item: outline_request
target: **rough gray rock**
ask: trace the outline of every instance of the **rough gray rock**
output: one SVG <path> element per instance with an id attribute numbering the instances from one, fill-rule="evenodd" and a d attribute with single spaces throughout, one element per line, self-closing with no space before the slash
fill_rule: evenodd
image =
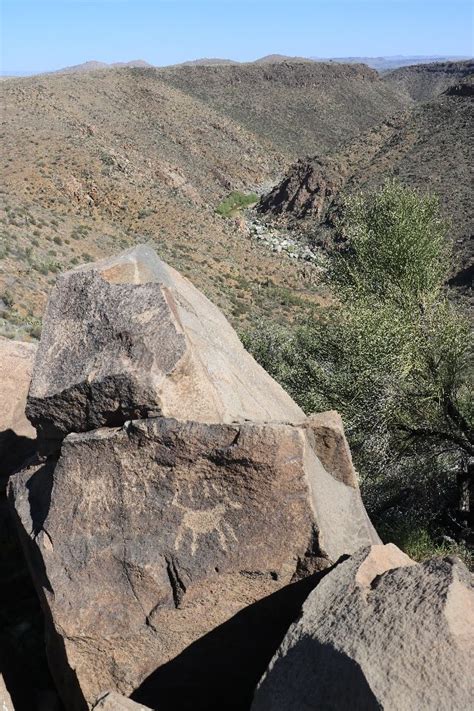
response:
<path id="1" fill-rule="evenodd" d="M 358 489 L 344 483 L 323 468 L 310 442 L 315 438 L 305 425 L 251 423 L 235 424 L 206 424 L 157 418 L 126 423 L 121 429 L 104 429 L 65 437 L 58 464 L 48 463 L 29 468 L 14 478 L 10 486 L 25 549 L 50 627 L 48 654 L 68 709 L 82 709 L 78 693 L 90 703 L 106 687 L 128 695 L 160 666 L 169 675 L 159 683 L 160 694 L 167 685 L 194 702 L 192 708 L 222 708 L 231 688 L 238 694 L 250 695 L 279 639 L 271 638 L 280 623 L 261 611 L 249 631 L 244 621 L 259 600 L 263 610 L 272 609 L 300 579 L 325 568 L 340 557 L 379 540 L 365 512 Z M 230 673 L 223 670 L 211 684 L 202 672 L 203 664 L 213 670 L 238 651 Z M 184 674 L 172 671 L 184 654 L 193 658 Z M 298 599 L 280 618 L 288 625 L 303 599 Z M 198 706 L 199 686 L 208 706 Z M 258 645 L 262 645 L 261 658 L 253 662 Z M 183 697 L 176 707 L 187 709 Z M 211 640 L 222 639 L 214 650 Z M 242 623 L 230 622 L 240 616 Z"/>
<path id="2" fill-rule="evenodd" d="M 474 595 L 471 576 L 459 559 L 433 559 L 417 565 L 392 544 L 364 549 L 337 565 L 310 594 L 303 607 L 300 619 L 292 625 L 257 689 L 251 711 L 313 711 L 321 709 L 367 711 L 372 709 L 432 711 L 438 709 L 457 711 L 472 708 L 474 689 L 472 671 L 474 667 Z"/>
<path id="3" fill-rule="evenodd" d="M 161 261 L 149 247 L 140 246 L 114 258 L 77 268 L 60 276 L 51 294 L 43 323 L 43 331 L 28 399 L 27 414 L 43 439 L 61 440 L 67 433 L 87 431 L 103 426 L 117 426 L 128 420 L 155 414 L 204 422 L 281 421 L 301 421 L 305 415 L 285 392 L 244 349 L 235 332 L 221 312 L 185 278 Z"/>

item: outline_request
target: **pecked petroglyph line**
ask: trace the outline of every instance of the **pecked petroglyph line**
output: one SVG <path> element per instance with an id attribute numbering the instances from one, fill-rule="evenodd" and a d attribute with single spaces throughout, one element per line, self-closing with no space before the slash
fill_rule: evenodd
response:
<path id="1" fill-rule="evenodd" d="M 179 550 L 183 543 L 187 533 L 191 532 L 191 553 L 194 557 L 197 550 L 199 537 L 217 533 L 220 546 L 227 553 L 229 540 L 238 541 L 233 528 L 224 518 L 227 511 L 231 509 L 242 509 L 241 504 L 230 500 L 216 504 L 212 507 L 204 509 L 193 509 L 179 502 L 179 491 L 177 489 L 170 504 L 183 511 L 183 517 L 178 530 L 175 542 L 175 550 Z M 205 482 L 203 487 L 205 499 L 210 497 L 209 484 Z M 217 493 L 215 486 L 211 484 L 212 489 Z M 192 489 L 189 493 L 192 495 Z"/>

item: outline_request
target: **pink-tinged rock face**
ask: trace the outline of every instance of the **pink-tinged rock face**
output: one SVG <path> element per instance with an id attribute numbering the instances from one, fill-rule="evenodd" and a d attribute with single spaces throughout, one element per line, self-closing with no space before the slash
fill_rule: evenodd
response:
<path id="1" fill-rule="evenodd" d="M 35 439 L 36 432 L 25 416 L 25 406 L 37 348 L 37 344 L 10 340 L 0 336 L 0 433 L 10 429 L 17 435 Z"/>
<path id="2" fill-rule="evenodd" d="M 37 346 L 32 343 L 13 341 L 0 336 L 0 491 L 4 491 L 8 475 L 14 470 L 21 465 L 25 458 L 31 454 L 35 447 L 36 431 L 25 416 L 25 408 Z"/>
<path id="3" fill-rule="evenodd" d="M 92 711 L 153 711 L 147 707 L 146 707 L 114 692 L 106 692 L 108 693 L 102 694 L 92 708 Z"/>
<path id="4" fill-rule="evenodd" d="M 6 687 L 2 674 L 0 672 L 0 711 L 14 711 L 13 703 L 12 703 L 10 695 Z"/>

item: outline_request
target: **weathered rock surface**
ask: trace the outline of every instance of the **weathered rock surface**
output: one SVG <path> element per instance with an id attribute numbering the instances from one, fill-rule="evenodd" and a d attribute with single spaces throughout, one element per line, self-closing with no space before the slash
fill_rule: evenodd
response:
<path id="1" fill-rule="evenodd" d="M 185 278 L 161 261 L 149 247 L 140 246 L 111 259 L 80 267 L 61 276 L 52 292 L 44 319 L 43 331 L 28 399 L 27 414 L 43 438 L 60 439 L 70 432 L 88 431 L 103 426 L 117 426 L 130 419 L 145 417 L 152 413 L 170 417 L 208 422 L 277 421 L 302 421 L 304 413 L 242 346 L 235 332 L 221 312 Z"/>
<path id="2" fill-rule="evenodd" d="M 472 671 L 474 663 L 474 595 L 471 576 L 459 559 L 433 559 L 417 565 L 392 544 L 364 549 L 337 565 L 311 593 L 305 603 L 299 620 L 292 625 L 257 689 L 251 711 L 309 711 L 322 709 L 367 711 L 371 709 L 430 711 L 434 709 L 471 709 L 474 691 Z"/>
<path id="3" fill-rule="evenodd" d="M 358 478 L 352 462 L 351 452 L 345 435 L 341 416 L 335 410 L 313 414 L 305 420 L 304 425 L 312 435 L 312 445 L 326 471 L 330 472 L 334 478 L 354 488 L 358 488 Z"/>
<path id="4" fill-rule="evenodd" d="M 108 692 L 105 694 L 101 695 L 93 707 L 93 711 L 152 711 L 148 707 L 144 706 L 114 692 Z"/>
<path id="5" fill-rule="evenodd" d="M 21 465 L 22 460 L 32 451 L 36 434 L 35 430 L 25 416 L 25 406 L 36 350 L 36 344 L 16 341 L 0 337 L 0 489 L 2 476 L 6 477 L 15 466 Z"/>
<path id="6" fill-rule="evenodd" d="M 159 694 L 172 687 L 186 694 L 175 707 L 186 709 L 185 697 L 194 704 L 189 708 L 222 708 L 231 688 L 249 696 L 303 599 L 299 599 L 279 618 L 286 621 L 280 637 L 263 644 L 261 658 L 254 662 L 255 651 L 265 634 L 257 625 L 276 626 L 265 612 L 249 631 L 242 622 L 247 647 L 232 666 L 232 681 L 225 670 L 211 683 L 200 678 L 203 663 L 214 671 L 239 646 L 231 619 L 245 615 L 256 603 L 272 607 L 272 596 L 318 570 L 324 569 L 342 555 L 379 541 L 365 511 L 357 487 L 340 480 L 343 468 L 333 467 L 334 475 L 324 469 L 311 444 L 317 437 L 307 425 L 255 423 L 209 424 L 154 418 L 127 423 L 123 427 L 70 435 L 64 440 L 58 464 L 46 463 L 27 469 L 12 480 L 10 492 L 13 497 L 25 547 L 48 619 L 52 620 L 49 648 L 52 669 L 60 670 L 56 680 L 69 709 L 82 708 L 77 691 L 90 703 L 105 687 L 128 695 L 159 667 L 167 669 L 159 684 Z M 198 706 L 200 684 L 209 684 L 200 690 L 208 705 Z M 211 656 L 212 641 L 224 635 Z"/>

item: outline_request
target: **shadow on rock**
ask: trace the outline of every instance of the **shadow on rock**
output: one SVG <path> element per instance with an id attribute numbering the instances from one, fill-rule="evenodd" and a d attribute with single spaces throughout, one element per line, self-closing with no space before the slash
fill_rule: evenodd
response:
<path id="1" fill-rule="evenodd" d="M 8 506 L 5 489 L 8 478 L 34 455 L 35 441 L 26 437 L 20 437 L 10 430 L 0 433 L 0 460 L 1 464 L 0 481 L 0 556 L 0 668 L 16 711 L 64 711 L 55 690 L 46 659 L 43 615 L 33 583 L 23 554 L 14 520 L 15 514 Z M 47 513 L 47 508 L 41 508 L 36 519 L 39 526 Z M 36 484 L 48 486 L 47 477 L 43 474 Z M 50 499 L 51 487 L 45 499 Z M 34 546 L 29 539 L 24 544 Z"/>
<path id="2" fill-rule="evenodd" d="M 382 708 L 373 693 L 359 664 L 330 644 L 323 644 L 310 637 L 306 637 L 299 640 L 297 645 L 290 649 L 283 658 L 278 658 L 272 668 L 270 681 L 264 680 L 256 696 L 252 711 L 269 711 L 278 707 L 278 711 L 296 711 L 303 699 L 311 699 L 311 708 L 332 711 L 342 711 L 347 708 L 353 711 L 377 711 Z"/>
<path id="3" fill-rule="evenodd" d="M 21 467 L 23 463 L 35 453 L 36 449 L 36 440 L 28 437 L 17 435 L 11 428 L 0 432 L 0 487 L 4 490 L 6 486 L 7 479 L 13 472 Z"/>
<path id="4" fill-rule="evenodd" d="M 285 587 L 265 598 L 245 608 L 216 629 L 196 641 L 175 658 L 154 671 L 131 696 L 133 700 L 161 711 L 222 711 L 248 711 L 255 688 L 290 625 L 298 615 L 302 604 L 310 592 L 327 573 L 328 569 Z"/>
<path id="5" fill-rule="evenodd" d="M 37 629 L 37 645 L 41 663 L 39 669 L 32 665 L 33 672 L 38 674 L 38 688 L 31 688 L 25 702 L 23 698 L 28 687 L 21 688 L 20 679 L 15 678 L 20 667 L 13 668 L 11 687 L 19 700 L 18 711 L 62 711 L 63 707 L 56 693 L 56 689 L 61 690 L 65 697 L 75 699 L 74 704 L 66 711 L 86 711 L 87 706 L 79 686 L 75 672 L 69 668 L 63 640 L 56 632 L 45 596 L 45 591 L 53 593 L 46 571 L 43 559 L 35 538 L 42 531 L 50 506 L 55 465 L 56 461 L 47 461 L 31 475 L 26 483 L 32 528 L 29 536 L 19 519 L 13 500 L 10 501 L 10 512 L 14 522 L 24 556 L 28 564 L 36 593 L 35 602 L 31 601 L 31 620 L 24 619 L 25 625 L 34 625 Z M 44 647 L 51 676 L 45 666 Z M 27 704 L 27 700 L 34 697 L 35 701 Z M 33 587 L 28 579 L 28 588 Z M 28 597 L 33 598 L 31 589 Z"/>
<path id="6" fill-rule="evenodd" d="M 44 466 L 37 470 L 26 483 L 26 487 L 28 491 L 28 498 L 30 509 L 30 513 L 32 524 L 32 534 L 36 537 L 41 530 L 49 512 L 53 482 L 54 467 L 56 463 L 46 462 Z"/>

